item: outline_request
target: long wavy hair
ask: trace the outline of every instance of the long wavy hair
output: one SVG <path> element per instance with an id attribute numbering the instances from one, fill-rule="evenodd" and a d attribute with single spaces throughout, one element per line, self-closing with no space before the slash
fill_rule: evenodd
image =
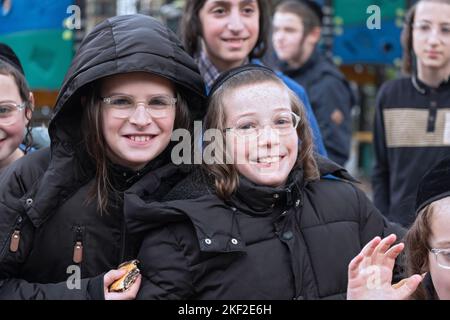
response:
<path id="1" fill-rule="evenodd" d="M 85 105 L 82 121 L 82 127 L 83 137 L 85 144 L 86 151 L 93 161 L 95 168 L 95 182 L 88 192 L 87 203 L 97 200 L 97 208 L 100 214 L 104 213 L 108 214 L 108 200 L 110 195 L 115 190 L 110 180 L 110 176 L 108 173 L 108 146 L 103 133 L 103 121 L 100 99 L 100 84 L 97 80 L 95 83 L 89 85 L 89 89 L 85 90 L 87 94 L 84 101 Z M 182 90 L 176 90 L 177 94 L 176 113 L 174 124 L 174 129 L 181 128 L 191 130 L 191 118 L 188 106 L 187 101 L 180 92 Z"/>
<path id="2" fill-rule="evenodd" d="M 207 0 L 190 0 L 186 2 L 180 25 L 179 34 L 185 48 L 188 53 L 193 56 L 199 52 L 201 48 L 202 28 L 201 22 L 199 17 L 199 13 Z M 257 0 L 260 14 L 259 21 L 259 33 L 256 45 L 255 46 L 249 55 L 249 59 L 263 57 L 268 47 L 268 35 L 270 34 L 271 16 L 269 5 L 267 0 Z"/>
<path id="3" fill-rule="evenodd" d="M 411 7 L 406 14 L 403 28 L 401 36 L 401 42 L 403 49 L 402 71 L 408 75 L 412 75 L 415 71 L 415 57 L 413 45 L 413 25 L 415 21 L 415 16 L 417 5 L 421 3 L 439 3 L 446 4 L 450 5 L 450 0 L 419 0 L 416 4 Z"/>
<path id="4" fill-rule="evenodd" d="M 31 131 L 32 130 L 31 117 L 34 107 L 30 98 L 30 94 L 31 92 L 29 88 L 26 80 L 23 74 L 16 68 L 10 64 L 0 59 L 0 74 L 7 76 L 11 76 L 14 80 L 19 92 L 22 102 L 25 103 L 25 116 L 29 123 L 26 126 L 26 133 L 24 139 L 25 143 L 25 147 L 24 154 L 28 153 L 31 148 L 33 141 Z"/>
<path id="5" fill-rule="evenodd" d="M 293 92 L 273 73 L 261 70 L 248 70 L 240 73 L 229 79 L 216 90 L 209 99 L 208 109 L 204 122 L 204 130 L 213 129 L 217 129 L 217 132 L 223 133 L 225 129 L 226 118 L 225 107 L 223 102 L 226 94 L 232 90 L 235 90 L 250 83 L 252 84 L 265 83 L 269 82 L 285 88 L 288 92 L 292 110 L 294 113 L 300 116 L 300 122 L 297 128 L 297 134 L 300 141 L 298 157 L 294 168 L 303 167 L 305 180 L 311 181 L 319 179 L 319 172 L 316 161 L 313 156 L 314 145 L 312 135 L 303 104 L 300 101 L 294 92 Z M 206 144 L 205 149 L 214 142 L 215 158 L 212 164 L 204 164 L 203 167 L 214 179 L 215 190 L 218 196 L 224 200 L 228 200 L 238 187 L 239 181 L 239 177 L 238 172 L 234 164 L 230 164 L 223 158 L 227 156 L 225 136 L 221 134 L 222 141 L 218 141 L 214 140 Z"/>
<path id="6" fill-rule="evenodd" d="M 405 247 L 406 269 L 408 276 L 416 274 L 422 274 L 429 271 L 429 251 L 430 249 L 429 240 L 432 234 L 431 223 L 431 219 L 435 205 L 432 203 L 419 212 L 419 213 L 413 224 L 405 236 Z M 422 282 L 410 298 L 417 300 L 433 299 L 436 295 L 435 291 L 430 294 L 424 287 Z"/>

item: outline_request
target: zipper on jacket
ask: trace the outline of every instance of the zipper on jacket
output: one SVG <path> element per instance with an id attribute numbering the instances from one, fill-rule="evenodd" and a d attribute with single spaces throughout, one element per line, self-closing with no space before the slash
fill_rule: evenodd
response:
<path id="1" fill-rule="evenodd" d="M 75 243 L 73 253 L 73 262 L 77 264 L 81 263 L 83 259 L 83 234 L 81 226 L 77 226 L 75 230 Z"/>
<path id="2" fill-rule="evenodd" d="M 126 223 L 124 215 L 122 217 L 122 245 L 121 252 L 120 263 L 122 263 L 125 259 L 126 235 Z"/>
<path id="3" fill-rule="evenodd" d="M 20 240 L 21 234 L 20 236 L 21 226 L 23 219 L 20 215 L 17 219 L 14 229 L 14 230 L 11 235 L 10 242 L 10 246 L 9 248 L 10 252 L 15 253 L 17 252 L 19 248 Z"/>

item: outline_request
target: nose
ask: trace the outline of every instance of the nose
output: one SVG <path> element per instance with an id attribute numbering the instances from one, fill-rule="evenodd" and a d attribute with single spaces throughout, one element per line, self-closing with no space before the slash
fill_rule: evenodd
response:
<path id="1" fill-rule="evenodd" d="M 234 11 L 230 14 L 228 24 L 227 26 L 229 30 L 233 32 L 237 32 L 241 31 L 244 27 L 244 23 L 241 16 L 239 12 L 234 12 Z"/>
<path id="2" fill-rule="evenodd" d="M 270 125 L 267 125 L 260 129 L 260 130 L 258 138 L 258 145 L 261 146 L 271 147 L 275 145 L 279 145 L 280 141 L 280 137 L 276 130 L 271 127 Z"/>
<path id="3" fill-rule="evenodd" d="M 143 127 L 148 125 L 152 122 L 152 118 L 148 112 L 147 112 L 144 104 L 140 103 L 136 105 L 136 108 L 131 116 L 130 115 L 129 121 L 130 123 L 135 125 L 139 127 Z"/>
<path id="4" fill-rule="evenodd" d="M 439 29 L 433 28 L 429 34 L 428 38 L 428 42 L 431 44 L 436 44 L 440 43 L 441 39 L 441 37 Z"/>

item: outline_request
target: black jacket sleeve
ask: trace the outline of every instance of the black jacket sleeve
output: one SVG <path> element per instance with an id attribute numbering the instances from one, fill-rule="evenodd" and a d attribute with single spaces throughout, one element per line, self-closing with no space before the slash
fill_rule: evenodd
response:
<path id="1" fill-rule="evenodd" d="M 345 164 L 349 157 L 351 146 L 352 124 L 351 113 L 351 109 L 353 102 L 352 94 L 349 88 L 339 79 L 331 75 L 325 75 L 320 82 L 320 85 L 313 86 L 310 92 L 311 103 L 315 114 L 317 118 L 326 148 L 330 159 L 341 165 Z M 339 123 L 334 121 L 332 115 L 337 112 L 342 118 L 342 122 Z"/>
<path id="2" fill-rule="evenodd" d="M 141 264 L 142 282 L 140 290 L 136 299 L 146 299 L 157 300 L 164 299 L 171 300 L 188 299 L 192 297 L 194 293 L 194 289 L 192 275 L 188 261 L 184 252 L 185 248 L 180 243 L 170 226 L 150 231 L 146 236 L 142 244 L 138 257 Z"/>
<path id="3" fill-rule="evenodd" d="M 389 171 L 388 152 L 386 144 L 383 110 L 383 98 L 385 90 L 384 90 L 383 86 L 377 97 L 375 114 L 374 131 L 374 148 L 375 162 L 372 179 L 372 183 L 374 196 L 374 205 L 380 210 L 383 215 L 388 216 L 389 214 L 390 203 Z"/>
<path id="4" fill-rule="evenodd" d="M 8 278 L 0 280 L 0 300 L 92 300 L 104 300 L 103 283 L 103 274 L 94 278 L 81 279 L 79 288 L 69 289 L 68 283 L 64 282 L 51 284 L 30 283 L 22 279 Z"/>

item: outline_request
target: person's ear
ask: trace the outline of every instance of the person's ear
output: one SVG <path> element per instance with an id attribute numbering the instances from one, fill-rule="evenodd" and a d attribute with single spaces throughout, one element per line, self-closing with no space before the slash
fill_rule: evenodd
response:
<path id="1" fill-rule="evenodd" d="M 312 44 L 315 45 L 320 41 L 321 35 L 321 28 L 319 27 L 314 27 L 310 32 L 307 37 L 308 41 Z"/>
<path id="2" fill-rule="evenodd" d="M 30 109 L 34 111 L 35 101 L 33 92 L 30 92 L 29 95 Z"/>
<path id="3" fill-rule="evenodd" d="M 34 110 L 35 102 L 34 96 L 32 92 L 30 92 L 29 97 L 29 108 L 26 108 L 25 111 L 26 113 L 27 125 L 28 123 L 32 117 L 32 114 Z"/>

